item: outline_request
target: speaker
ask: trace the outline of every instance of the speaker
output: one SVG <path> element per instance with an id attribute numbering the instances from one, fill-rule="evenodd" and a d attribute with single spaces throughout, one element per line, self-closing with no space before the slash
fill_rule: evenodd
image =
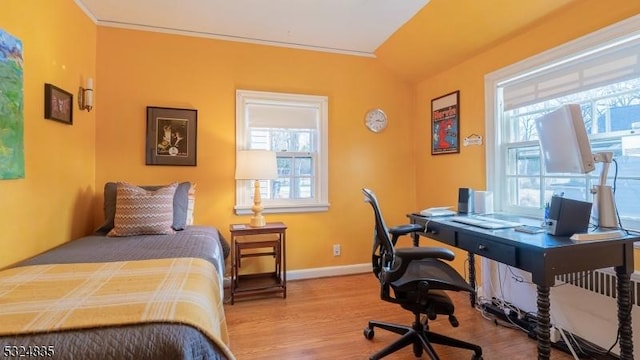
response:
<path id="1" fill-rule="evenodd" d="M 469 213 L 473 212 L 474 206 L 474 200 L 473 189 L 467 188 L 459 188 L 458 201 L 458 213 Z"/>
<path id="2" fill-rule="evenodd" d="M 547 225 L 547 232 L 552 235 L 559 236 L 570 236 L 576 233 L 586 233 L 588 230 L 589 221 L 592 205 L 592 203 L 569 199 L 558 196 L 553 196 L 551 202 L 549 210 L 549 217 Z"/>
<path id="3" fill-rule="evenodd" d="M 474 191 L 474 195 L 473 197 L 474 201 L 473 208 L 473 213 L 478 214 L 491 214 L 494 212 L 493 207 L 493 193 L 490 191 Z"/>

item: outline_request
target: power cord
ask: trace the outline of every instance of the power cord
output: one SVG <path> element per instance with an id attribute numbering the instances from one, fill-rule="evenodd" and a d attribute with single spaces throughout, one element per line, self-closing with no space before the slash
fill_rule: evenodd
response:
<path id="1" fill-rule="evenodd" d="M 503 311 L 507 310 L 515 313 L 518 319 L 528 319 L 532 321 L 537 321 L 537 313 L 533 312 L 524 312 L 516 306 L 505 300 L 504 287 L 504 283 L 507 277 L 507 271 L 503 272 L 498 268 L 499 287 L 498 291 L 503 299 L 494 298 L 490 299 L 478 295 L 476 308 L 485 319 L 493 322 L 497 325 L 518 329 L 530 335 L 530 331 L 515 323 L 513 319 L 505 312 L 505 317 L 507 321 L 500 319 L 495 315 L 486 310 L 486 306 L 490 304 Z M 607 350 L 599 348 L 587 341 L 576 337 L 575 335 L 560 328 L 556 327 L 559 331 L 567 350 L 573 355 L 575 359 L 579 359 L 578 355 L 595 360 L 599 358 L 593 356 L 614 356 L 611 352 L 618 343 L 620 338 L 620 330 L 618 329 L 616 340 L 612 346 Z M 506 265 L 506 268 L 514 281 L 525 284 L 535 285 L 534 283 L 525 280 L 522 276 L 515 274 L 511 266 Z M 491 277 L 489 277 L 489 285 L 493 294 L 497 293 Z M 624 316 L 631 316 L 632 307 L 628 306 Z M 572 284 L 569 282 L 563 282 L 552 286 L 557 287 Z M 576 281 L 587 276 L 592 272 L 586 272 L 576 279 Z"/>

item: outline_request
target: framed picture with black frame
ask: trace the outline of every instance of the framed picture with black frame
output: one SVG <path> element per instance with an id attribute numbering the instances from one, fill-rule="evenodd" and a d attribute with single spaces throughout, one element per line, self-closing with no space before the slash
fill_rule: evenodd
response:
<path id="1" fill-rule="evenodd" d="M 51 84 L 45 83 L 44 86 L 44 115 L 45 119 L 55 120 L 69 125 L 73 125 L 73 95 L 66 91 Z"/>
<path id="2" fill-rule="evenodd" d="M 460 107 L 459 102 L 460 98 L 459 91 L 456 91 L 431 100 L 431 154 L 435 155 L 455 153 L 460 153 Z"/>
<path id="3" fill-rule="evenodd" d="M 193 109 L 187 109 L 147 106 L 146 165 L 197 166 L 197 110 Z"/>

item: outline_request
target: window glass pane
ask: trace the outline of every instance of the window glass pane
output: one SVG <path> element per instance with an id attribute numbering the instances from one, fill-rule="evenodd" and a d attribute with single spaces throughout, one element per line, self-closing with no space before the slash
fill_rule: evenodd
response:
<path id="1" fill-rule="evenodd" d="M 519 111 L 529 109 L 519 109 L 521 108 L 508 112 L 506 115 L 506 119 L 509 126 L 509 135 L 508 142 L 523 142 L 537 140 L 537 132 L 535 124 L 535 120 L 540 114 L 536 112 L 529 112 L 519 113 Z"/>
<path id="2" fill-rule="evenodd" d="M 302 158 L 296 158 L 295 161 L 295 176 L 311 176 L 312 174 L 312 161 L 311 157 L 306 157 Z"/>
<path id="3" fill-rule="evenodd" d="M 540 175 L 540 151 L 538 146 L 533 147 L 529 146 L 530 147 L 514 148 L 508 150 L 507 159 L 508 157 L 507 166 L 507 175 Z"/>
<path id="4" fill-rule="evenodd" d="M 636 179 L 624 179 L 618 181 L 616 185 L 616 190 L 615 194 L 616 204 L 619 213 L 631 218 L 638 220 L 640 220 L 640 180 Z"/>
<path id="5" fill-rule="evenodd" d="M 271 188 L 270 199 L 287 199 L 289 196 L 289 189 L 285 179 L 284 179 L 278 178 L 280 179 L 272 180 L 271 183 Z"/>
<path id="6" fill-rule="evenodd" d="M 591 201 L 591 195 L 588 189 L 586 178 L 566 177 L 547 177 L 545 180 L 545 202 L 549 202 L 553 195 L 557 195 L 576 200 L 585 201 Z"/>
<path id="7" fill-rule="evenodd" d="M 289 151 L 298 152 L 307 152 L 316 151 L 315 145 L 312 141 L 315 131 L 309 130 L 297 130 L 292 138 L 292 142 Z"/>
<path id="8" fill-rule="evenodd" d="M 283 129 L 271 129 L 271 145 L 270 150 L 282 152 L 289 151 L 290 147 L 290 143 L 291 133 L 289 130 Z"/>
<path id="9" fill-rule="evenodd" d="M 297 178 L 295 178 L 295 179 L 297 194 L 296 198 L 301 199 L 303 199 L 310 198 L 312 193 L 312 183 L 311 178 L 305 177 Z"/>
<path id="10" fill-rule="evenodd" d="M 258 129 L 254 128 L 249 131 L 250 144 L 249 149 L 256 150 L 270 150 L 270 133 L 269 129 Z"/>
<path id="11" fill-rule="evenodd" d="M 284 177 L 288 177 L 292 175 L 292 170 L 291 172 L 293 159 L 289 157 L 277 156 L 278 175 L 280 178 Z"/>
<path id="12" fill-rule="evenodd" d="M 507 179 L 507 186 L 511 191 L 508 192 L 507 202 L 511 206 L 517 206 L 539 208 L 541 204 L 540 201 L 540 177 L 519 177 L 515 178 L 511 177 Z"/>

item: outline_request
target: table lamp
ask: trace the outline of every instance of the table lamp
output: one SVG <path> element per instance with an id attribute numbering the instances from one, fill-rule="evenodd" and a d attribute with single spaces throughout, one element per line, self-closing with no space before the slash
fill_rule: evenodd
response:
<path id="1" fill-rule="evenodd" d="M 254 215 L 251 217 L 250 226 L 255 227 L 260 227 L 265 226 L 266 222 L 262 214 L 263 208 L 261 201 L 260 185 L 259 180 L 277 179 L 277 170 L 276 153 L 272 151 L 260 150 L 242 150 L 237 152 L 236 163 L 235 179 L 240 180 L 254 180 L 254 203 L 251 209 Z"/>

